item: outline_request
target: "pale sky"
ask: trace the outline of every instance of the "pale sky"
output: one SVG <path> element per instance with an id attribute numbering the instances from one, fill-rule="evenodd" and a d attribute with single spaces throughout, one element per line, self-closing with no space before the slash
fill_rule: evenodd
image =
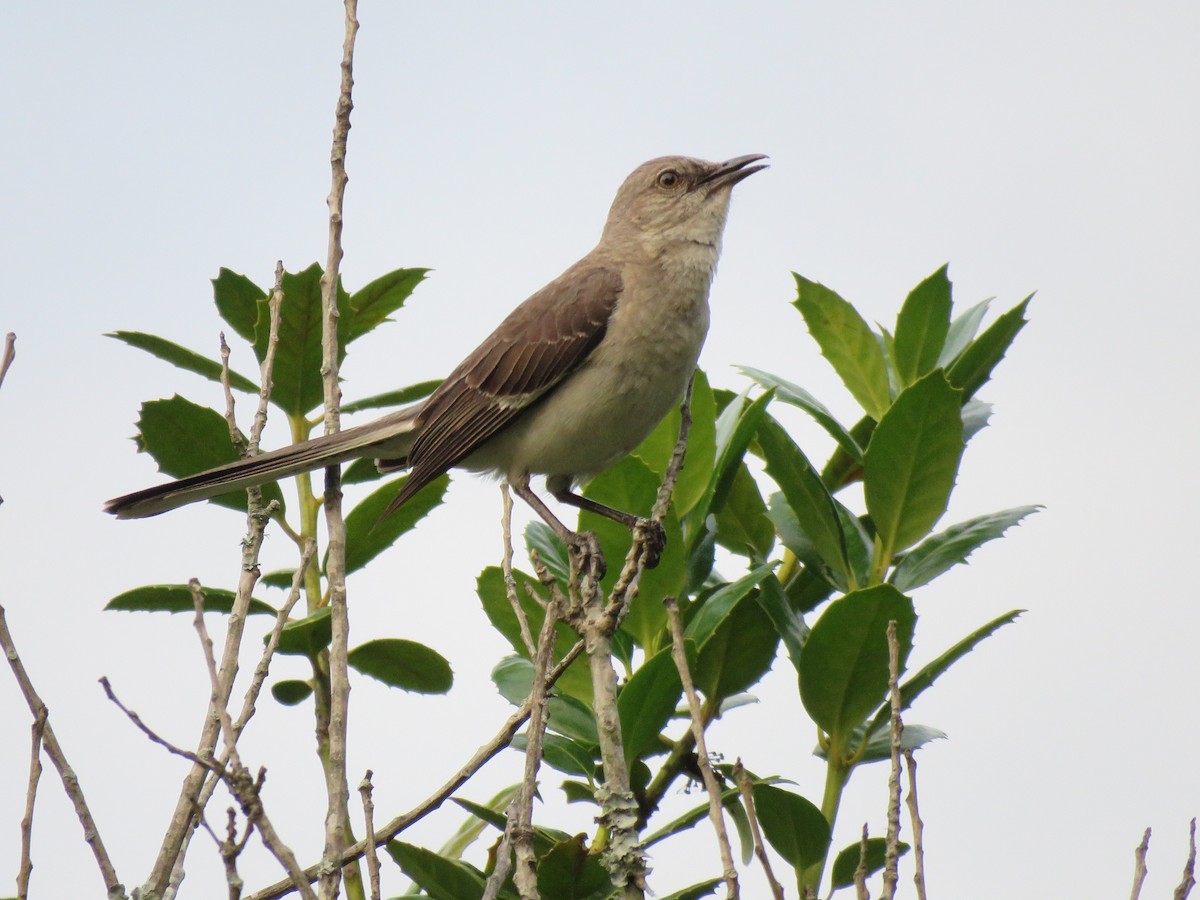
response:
<path id="1" fill-rule="evenodd" d="M 911 664 L 921 665 L 977 626 L 1016 606 L 1029 612 L 989 640 L 919 700 L 909 717 L 950 734 L 919 755 L 930 897 L 1125 897 L 1142 829 L 1154 827 L 1145 897 L 1169 895 L 1184 863 L 1188 819 L 1200 813 L 1196 703 L 1200 617 L 1191 569 L 1197 536 L 1196 287 L 1200 223 L 1200 7 L 1188 2 L 813 3 L 361 4 L 343 271 L 351 289 L 401 265 L 435 268 L 393 323 L 353 347 L 343 370 L 347 400 L 444 374 L 514 305 L 592 247 L 619 181 L 642 160 L 670 152 L 716 159 L 767 152 L 772 167 L 736 189 L 702 362 L 715 386 L 743 389 L 736 364 L 756 365 L 801 383 L 851 422 L 855 409 L 792 309 L 792 269 L 831 286 L 885 325 L 913 285 L 948 261 L 959 308 L 993 295 L 997 313 L 1037 290 L 1026 329 L 981 396 L 996 405 L 991 427 L 971 442 L 946 523 L 1030 502 L 1047 508 L 914 597 L 920 618 Z M 7 126 L 0 152 L 6 273 L 0 331 L 18 333 L 18 358 L 0 393 L 0 602 L 128 889 L 143 882 L 186 766 L 146 742 L 101 695 L 100 676 L 164 736 L 191 745 L 209 689 L 189 616 L 104 614 L 103 603 L 127 588 L 158 582 L 236 583 L 243 519 L 205 505 L 144 522 L 117 522 L 99 512 L 104 499 L 160 480 L 129 440 L 141 401 L 179 394 L 219 406 L 219 388 L 101 336 L 112 329 L 146 330 L 213 354 L 220 326 L 208 283 L 222 265 L 267 284 L 277 257 L 294 271 L 325 257 L 329 143 L 342 39 L 341 4 L 280 2 L 183 4 L 70 3 L 0 7 L 0 42 Z M 507 647 L 485 624 L 473 587 L 478 572 L 500 560 L 499 495 L 493 484 L 462 476 L 439 511 L 349 584 L 354 641 L 390 635 L 424 641 L 450 658 L 457 682 L 448 698 L 411 697 L 357 677 L 352 690 L 350 780 L 373 768 L 381 818 L 403 811 L 447 777 L 510 713 L 487 676 Z M 324 798 L 308 707 L 281 709 L 267 697 L 242 744 L 247 763 L 269 767 L 266 804 L 304 864 L 320 857 Z M 710 749 L 782 777 L 819 802 L 823 774 L 788 662 L 780 657 L 757 706 L 736 710 L 711 730 Z M 100 879 L 53 770 L 46 769 L 35 822 L 35 897 L 100 897 Z M 0 895 L 15 877 L 31 719 L 11 678 L 0 675 L 0 713 L 10 726 L 0 751 Z M 653 888 L 662 895 L 720 870 L 704 825 L 677 848 L 655 856 Z M 875 766 L 855 775 L 834 842 L 850 844 L 864 820 L 882 834 L 887 771 Z M 220 863 L 207 837 L 196 836 L 183 897 L 222 893 Z M 517 777 L 519 757 L 509 752 L 462 792 L 480 802 Z M 463 818 L 447 808 L 407 838 L 437 848 Z M 276 863 L 258 851 L 242 867 L 251 889 L 279 877 Z M 820 460 L 830 452 L 821 431 L 796 420 L 802 446 Z M 274 534 L 264 554 L 264 572 L 286 565 L 290 542 Z M 745 868 L 748 897 L 766 896 L 755 867 Z M 385 860 L 385 897 L 405 884 Z M 696 793 L 668 798 L 674 812 L 700 802 Z M 559 775 L 547 771 L 542 792 L 555 799 Z M 247 640 L 244 671 L 257 659 L 257 637 Z M 297 678 L 302 666 L 285 658 L 276 671 Z M 288 439 L 276 421 L 269 444 Z"/>

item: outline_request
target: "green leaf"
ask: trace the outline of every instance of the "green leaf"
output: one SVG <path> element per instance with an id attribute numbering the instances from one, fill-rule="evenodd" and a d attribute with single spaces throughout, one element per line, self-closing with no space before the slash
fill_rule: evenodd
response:
<path id="1" fill-rule="evenodd" d="M 853 885 L 855 876 L 862 855 L 861 844 L 856 842 L 839 852 L 832 866 L 832 888 L 835 890 Z M 867 839 L 866 872 L 867 877 L 882 869 L 885 863 L 887 839 L 878 837 Z M 909 851 L 909 845 L 899 841 L 897 847 L 901 856 Z"/>
<path id="2" fill-rule="evenodd" d="M 341 408 L 342 413 L 349 414 L 371 409 L 385 408 L 407 404 L 423 398 L 429 395 L 442 383 L 442 379 L 434 379 L 413 384 L 403 388 L 370 396 L 344 404 Z"/>
<path id="3" fill-rule="evenodd" d="M 677 479 L 672 497 L 674 512 L 681 517 L 686 516 L 703 497 L 713 468 L 715 455 L 715 404 L 711 388 L 703 371 L 696 370 L 691 401 L 691 421 L 684 465 Z M 674 451 L 680 427 L 680 413 L 676 407 L 633 454 L 646 463 L 650 470 L 660 476 L 665 472 Z"/>
<path id="4" fill-rule="evenodd" d="M 910 600 L 891 585 L 883 584 L 850 593 L 831 603 L 813 627 L 800 660 L 800 689 L 802 702 L 814 722 L 831 737 L 831 746 L 839 753 L 846 751 L 850 734 L 880 703 L 886 694 L 888 677 L 888 651 L 886 635 L 889 621 L 896 620 L 901 672 L 911 647 L 916 617 Z"/>
<path id="5" fill-rule="evenodd" d="M 642 841 L 642 846 L 647 848 L 668 838 L 692 828 L 699 822 L 707 818 L 709 810 L 709 803 L 705 801 L 658 828 L 652 832 L 643 836 Z M 740 793 L 735 787 L 722 792 L 721 797 L 722 806 L 728 811 L 740 806 Z M 720 774 L 716 772 L 719 783 L 722 780 Z"/>
<path id="6" fill-rule="evenodd" d="M 695 683 L 704 695 L 706 704 L 718 703 L 753 686 L 769 671 L 774 660 L 779 642 L 779 635 L 763 607 L 758 601 L 758 592 L 753 592 L 740 601 L 708 641 L 692 668 Z M 771 580 L 775 576 L 768 574 L 763 582 Z"/>
<path id="7" fill-rule="evenodd" d="M 700 900 L 715 893 L 725 879 L 719 877 L 701 882 L 665 896 L 658 898 L 658 900 Z"/>
<path id="8" fill-rule="evenodd" d="M 177 367 L 200 375 L 212 381 L 221 383 L 221 365 L 217 362 L 202 356 L 193 351 L 158 336 L 144 333 L 118 330 L 105 335 L 142 350 Z M 252 394 L 258 394 L 260 388 L 253 381 L 231 370 L 228 375 L 231 388 Z"/>
<path id="9" fill-rule="evenodd" d="M 934 740 L 947 739 L 946 733 L 934 727 L 914 723 L 904 722 L 900 742 L 901 751 L 915 750 Z M 864 764 L 889 760 L 891 752 L 890 727 L 881 727 L 872 732 L 858 758 L 859 763 Z M 864 726 L 856 731 L 850 743 L 856 750 L 860 745 L 862 736 L 868 729 Z M 823 753 L 818 750 L 817 755 L 823 757 Z"/>
<path id="10" fill-rule="evenodd" d="M 652 654 L 665 631 L 666 614 L 661 602 L 666 595 L 679 596 L 684 585 L 687 561 L 680 523 L 673 511 L 669 511 L 662 523 L 666 534 L 666 545 L 657 568 L 643 571 L 639 581 L 639 593 L 630 604 L 622 628 L 642 647 Z M 648 516 L 653 506 L 661 480 L 642 460 L 630 455 L 592 480 L 584 490 L 584 496 L 613 508 L 638 515 Z M 632 542 L 630 529 L 607 518 L 583 511 L 579 518 L 579 530 L 596 532 L 609 563 L 608 571 L 601 585 L 605 593 L 612 590 Z"/>
<path id="11" fill-rule="evenodd" d="M 798 446 L 774 419 L 764 419 L 759 427 L 758 440 L 766 459 L 766 472 L 780 488 L 803 533 L 807 537 L 821 562 L 844 580 L 849 572 L 842 526 L 833 499 L 818 475 Z"/>
<path id="12" fill-rule="evenodd" d="M 383 485 L 354 507 L 345 518 L 346 540 L 345 570 L 347 574 L 362 568 L 383 551 L 392 546 L 399 537 L 413 529 L 420 520 L 442 502 L 450 477 L 444 474 L 425 486 L 395 512 L 381 520 L 381 516 L 402 489 L 409 476 L 404 476 Z"/>
<path id="13" fill-rule="evenodd" d="M 387 320 L 387 316 L 400 308 L 429 270 L 422 268 L 401 268 L 381 276 L 349 296 L 346 308 L 339 320 L 339 339 L 344 345 L 356 340 Z"/>
<path id="14" fill-rule="evenodd" d="M 185 584 L 169 584 L 144 586 L 121 593 L 106 604 L 104 609 L 113 611 L 180 612 L 194 612 L 194 605 L 190 588 Z M 230 613 L 236 596 L 234 592 L 216 588 L 203 588 L 205 612 Z M 277 610 L 265 602 L 251 598 L 248 610 L 250 614 L 277 616 Z"/>
<path id="15" fill-rule="evenodd" d="M 328 646 L 332 638 L 331 609 L 326 606 L 303 618 L 288 622 L 281 631 L 277 652 L 281 654 L 290 655 L 315 656 Z"/>
<path id="16" fill-rule="evenodd" d="M 793 610 L 778 579 L 773 572 L 762 580 L 756 599 L 770 620 L 776 632 L 784 644 L 794 667 L 799 671 L 802 650 L 808 636 L 809 630 L 801 613 Z"/>
<path id="17" fill-rule="evenodd" d="M 885 561 L 925 536 L 945 511 L 953 488 L 964 447 L 960 412 L 961 394 L 948 383 L 941 370 L 934 370 L 901 393 L 875 429 L 864 458 L 864 486 L 867 511 L 874 523 Z"/>
<path id="18" fill-rule="evenodd" d="M 561 582 L 565 584 L 569 579 L 570 565 L 566 547 L 547 524 L 539 520 L 530 522 L 527 526 L 524 534 L 526 549 L 529 554 L 536 552 L 547 569 Z"/>
<path id="19" fill-rule="evenodd" d="M 994 619 L 972 632 L 922 668 L 910 678 L 899 685 L 902 711 L 909 708 L 918 696 L 929 687 L 952 665 L 972 650 L 983 640 L 1005 625 L 1011 624 L 1024 610 L 1013 610 Z M 890 704 L 884 704 L 875 714 L 868 729 L 868 736 L 877 733 L 890 719 Z"/>
<path id="20" fill-rule="evenodd" d="M 392 687 L 423 694 L 446 694 L 453 684 L 453 674 L 449 663 L 442 655 L 425 645 L 404 639 L 376 639 L 363 644 L 349 651 L 347 661 L 351 667 Z"/>
<path id="21" fill-rule="evenodd" d="M 447 859 L 426 849 L 392 839 L 386 846 L 387 852 L 406 875 L 416 883 L 433 900 L 457 900 L 482 896 L 486 882 L 483 873 L 468 863 L 455 859 Z"/>
<path id="22" fill-rule="evenodd" d="M 537 881 L 539 893 L 543 896 L 564 900 L 602 900 L 612 893 L 613 888 L 611 879 L 598 854 L 590 853 L 587 848 L 585 835 L 579 834 L 557 844 L 539 858 L 537 869 Z"/>
<path id="23" fill-rule="evenodd" d="M 973 398 L 962 405 L 962 413 L 964 442 L 969 442 L 973 436 L 987 426 L 992 412 L 992 405 Z"/>
<path id="24" fill-rule="evenodd" d="M 716 421 L 715 432 L 716 462 L 702 496 L 689 513 L 687 527 L 690 553 L 704 539 L 707 520 L 711 514 L 719 512 L 724 505 L 743 458 L 773 395 L 769 391 L 743 408 L 740 399 L 727 405 Z"/>
<path id="25" fill-rule="evenodd" d="M 740 366 L 740 371 L 766 389 L 775 391 L 776 399 L 801 409 L 810 415 L 838 444 L 849 456 L 861 462 L 863 450 L 853 436 L 832 414 L 827 408 L 808 392 L 799 386 L 780 377 L 756 368 Z"/>
<path id="26" fill-rule="evenodd" d="M 824 860 L 831 838 L 829 823 L 819 808 L 800 795 L 765 783 L 753 785 L 754 802 L 764 837 L 786 862 L 800 873 L 807 867 L 820 863 Z"/>
<path id="27" fill-rule="evenodd" d="M 293 569 L 283 569 L 261 575 L 260 583 L 267 587 L 289 590 L 291 586 L 295 570 Z"/>
<path id="28" fill-rule="evenodd" d="M 487 823 L 474 814 L 474 809 L 479 808 L 500 811 L 505 810 L 519 789 L 520 785 L 509 785 L 499 790 L 484 804 L 475 804 L 457 797 L 450 798 L 471 813 L 438 850 L 440 856 L 447 858 L 459 858 L 483 831 Z M 535 829 L 535 842 L 538 835 Z"/>
<path id="29" fill-rule="evenodd" d="M 556 693 L 548 702 L 550 729 L 589 747 L 598 746 L 598 736 L 594 715 L 590 707 L 574 697 Z M 530 692 L 534 665 L 527 659 L 515 655 L 503 659 L 493 668 L 492 678 L 501 694 L 514 705 L 521 705 Z"/>
<path id="30" fill-rule="evenodd" d="M 494 627 L 509 643 L 513 650 L 523 658 L 528 659 L 528 651 L 522 638 L 518 618 L 507 595 L 502 571 L 498 566 L 483 569 L 477 580 L 477 592 L 485 614 Z M 541 605 L 530 598 L 527 587 L 540 592 L 542 588 L 535 577 L 514 569 L 513 575 L 516 582 L 516 595 L 527 620 L 532 637 L 535 641 L 541 629 L 545 613 Z M 586 660 L 581 656 L 564 673 L 555 686 L 556 692 L 567 694 L 587 703 L 592 701 L 591 679 Z M 556 626 L 554 658 L 559 661 L 571 648 L 579 638 L 567 624 L 559 622 Z M 525 690 L 515 702 L 519 703 L 528 691 L 527 684 Z"/>
<path id="31" fill-rule="evenodd" d="M 342 471 L 341 481 L 342 485 L 371 482 L 380 480 L 384 474 L 379 471 L 374 460 L 369 458 L 359 458 L 346 465 Z"/>
<path id="32" fill-rule="evenodd" d="M 890 393 L 885 358 L 877 337 L 854 307 L 829 288 L 793 273 L 797 284 L 797 298 L 793 303 L 802 314 L 812 336 L 847 388 L 868 415 L 878 421 L 889 405 Z"/>
<path id="33" fill-rule="evenodd" d="M 308 681 L 298 680 L 284 680 L 274 683 L 271 687 L 271 693 L 275 700 L 285 706 L 297 706 L 313 694 L 313 687 Z"/>
<path id="34" fill-rule="evenodd" d="M 284 296 L 280 311 L 279 339 L 275 351 L 271 402 L 292 416 L 303 416 L 323 402 L 322 357 L 322 330 L 321 267 L 315 263 L 300 273 L 284 273 L 282 281 Z M 260 301 L 254 333 L 255 354 L 261 362 L 265 357 L 269 341 L 270 323 L 269 303 Z M 344 357 L 344 337 L 339 335 L 339 364 Z M 344 309 L 345 293 L 339 286 L 339 309 Z"/>
<path id="35" fill-rule="evenodd" d="M 681 679 L 668 646 L 641 665 L 621 688 L 617 701 L 625 757 L 628 762 L 645 756 L 655 749 L 662 750 L 667 746 L 660 740 L 660 735 L 673 714 L 682 694 Z M 695 667 L 694 648 L 689 648 L 689 666 Z"/>
<path id="36" fill-rule="evenodd" d="M 862 460 L 852 456 L 839 446 L 823 468 L 821 474 L 822 481 L 832 493 L 836 493 L 848 485 L 862 478 Z M 876 426 L 876 420 L 869 417 L 863 417 L 851 429 L 851 435 L 859 446 L 866 447 Z"/>
<path id="37" fill-rule="evenodd" d="M 1008 348 L 1027 322 L 1024 315 L 1033 294 L 1002 315 L 961 353 L 947 371 L 947 378 L 952 385 L 961 389 L 963 401 L 969 400 L 983 384 L 988 381 L 995 366 L 1003 359 Z"/>
<path id="38" fill-rule="evenodd" d="M 770 554 L 775 542 L 775 529 L 769 517 L 767 507 L 756 481 L 743 460 L 734 465 L 734 474 L 720 508 L 715 514 L 716 526 L 715 539 L 718 544 L 742 556 L 764 558 Z"/>
<path id="39" fill-rule="evenodd" d="M 977 517 L 951 526 L 927 539 L 907 553 L 897 564 L 890 580 L 900 591 L 908 592 L 931 581 L 955 565 L 966 562 L 971 553 L 987 542 L 998 538 L 1029 515 L 1038 511 L 1042 507 L 1030 505 L 1013 508 Z"/>
<path id="40" fill-rule="evenodd" d="M 947 368 L 966 348 L 974 339 L 990 305 L 991 300 L 985 300 L 966 310 L 952 321 L 941 353 L 938 360 L 938 367 Z"/>
<path id="41" fill-rule="evenodd" d="M 543 758 L 545 763 L 566 774 L 589 779 L 593 778 L 597 762 L 596 756 L 592 749 L 580 742 L 557 734 L 544 734 L 543 739 Z M 526 735 L 518 734 L 509 745 L 516 750 L 524 751 L 526 746 Z"/>
<path id="42" fill-rule="evenodd" d="M 230 437 L 228 425 L 224 417 L 214 410 L 194 404 L 178 394 L 169 399 L 149 401 L 143 404 L 137 424 L 139 432 L 135 439 L 139 452 L 146 452 L 154 459 L 163 473 L 176 478 L 187 476 L 237 460 L 239 456 Z M 245 512 L 248 503 L 245 489 L 210 498 L 214 504 Z M 271 482 L 261 486 L 264 505 L 275 499 L 283 509 L 283 495 L 276 483 Z"/>
<path id="43" fill-rule="evenodd" d="M 951 312 L 951 284 L 948 278 L 948 266 L 943 266 L 910 292 L 898 316 L 893 347 L 896 374 L 902 389 L 935 368 L 949 329 Z"/>
<path id="44" fill-rule="evenodd" d="M 737 581 L 724 585 L 708 596 L 692 614 L 685 630 L 685 637 L 694 642 L 698 651 L 703 651 L 706 644 L 740 601 L 771 573 L 773 564 L 765 564 L 756 567 Z"/>
<path id="45" fill-rule="evenodd" d="M 228 323 L 239 336 L 250 343 L 254 342 L 259 303 L 266 300 L 268 295 L 248 278 L 225 268 L 220 268 L 218 277 L 212 280 L 215 304 L 221 317 Z"/>

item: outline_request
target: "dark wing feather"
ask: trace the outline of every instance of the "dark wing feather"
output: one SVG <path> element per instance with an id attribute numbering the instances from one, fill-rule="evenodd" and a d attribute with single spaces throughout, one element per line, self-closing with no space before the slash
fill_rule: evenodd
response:
<path id="1" fill-rule="evenodd" d="M 468 456 L 515 419 L 533 402 L 578 368 L 603 338 L 622 289 L 621 275 L 612 269 L 581 262 L 521 304 L 476 350 L 461 363 L 423 405 L 417 437 L 408 455 L 409 479 L 385 515 L 399 507 L 417 491 Z"/>

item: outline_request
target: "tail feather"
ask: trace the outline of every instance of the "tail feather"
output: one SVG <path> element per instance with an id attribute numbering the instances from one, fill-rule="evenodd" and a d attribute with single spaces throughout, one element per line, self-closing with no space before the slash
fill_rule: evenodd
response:
<path id="1" fill-rule="evenodd" d="M 393 457 L 404 457 L 415 435 L 419 405 L 400 410 L 370 423 L 282 448 L 109 500 L 103 509 L 121 519 L 149 517 L 195 502 L 296 474 L 377 454 Z"/>

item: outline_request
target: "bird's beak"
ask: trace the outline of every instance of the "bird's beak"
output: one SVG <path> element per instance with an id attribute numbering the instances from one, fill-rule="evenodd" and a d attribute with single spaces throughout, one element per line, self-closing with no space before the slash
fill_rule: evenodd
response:
<path id="1" fill-rule="evenodd" d="M 765 165 L 749 165 L 752 163 L 769 158 L 763 154 L 751 154 L 733 158 L 720 164 L 711 172 L 699 181 L 699 185 L 711 185 L 710 190 L 723 186 L 731 187 L 756 172 L 769 167 Z"/>

